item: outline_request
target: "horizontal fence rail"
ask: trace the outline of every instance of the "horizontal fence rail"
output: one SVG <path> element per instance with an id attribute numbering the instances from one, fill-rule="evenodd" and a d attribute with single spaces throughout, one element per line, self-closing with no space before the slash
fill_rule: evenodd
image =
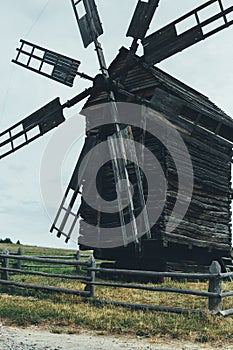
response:
<path id="1" fill-rule="evenodd" d="M 167 312 L 181 314 L 191 314 L 189 313 L 196 314 L 205 314 L 205 311 L 201 310 L 193 309 L 185 309 L 180 307 L 176 307 L 158 306 L 147 304 L 139 304 L 129 303 L 117 301 L 98 299 L 95 298 L 93 301 L 94 305 L 100 304 L 101 305 L 112 305 L 121 307 L 125 307 L 134 310 L 146 310 L 163 312 Z"/>
<path id="2" fill-rule="evenodd" d="M 0 267 L 0 271 L 4 272 L 5 271 L 11 272 L 16 274 L 35 275 L 45 277 L 61 278 L 65 279 L 80 280 L 84 283 L 86 282 L 84 281 L 89 281 L 91 280 L 90 277 L 80 276 L 76 275 L 60 274 L 49 273 L 36 271 L 32 271 L 22 270 L 11 268 L 6 268 Z"/>
<path id="3" fill-rule="evenodd" d="M 225 280 L 232 280 L 233 276 L 233 272 L 222 273 L 220 264 L 216 261 L 213 261 L 209 269 L 209 273 L 162 272 L 150 271 L 103 268 L 97 268 L 96 263 L 92 255 L 81 254 L 78 251 L 75 255 L 59 256 L 23 256 L 20 249 L 17 254 L 10 254 L 6 248 L 0 256 L 0 284 L 8 286 L 23 288 L 31 288 L 37 290 L 66 293 L 80 296 L 85 298 L 91 303 L 98 304 L 110 304 L 122 307 L 127 307 L 136 310 L 140 309 L 158 311 L 165 311 L 179 313 L 204 313 L 204 310 L 182 308 L 180 307 L 159 306 L 147 304 L 129 303 L 122 301 L 106 300 L 100 299 L 95 297 L 95 288 L 102 287 L 123 288 L 128 289 L 143 290 L 153 292 L 171 293 L 185 295 L 191 295 L 208 299 L 208 309 L 211 314 L 219 314 L 224 316 L 233 315 L 233 309 L 223 310 L 222 305 L 223 298 L 233 297 L 233 291 L 222 292 L 222 282 Z M 151 286 L 139 284 L 105 281 L 98 279 L 96 281 L 96 274 L 108 274 L 112 277 L 117 276 L 121 276 L 155 278 L 166 278 L 185 279 L 203 281 L 209 281 L 208 291 L 204 291 L 181 288 L 176 288 L 157 286 Z M 32 275 L 50 278 L 59 278 L 79 281 L 85 286 L 84 290 L 77 290 L 44 285 L 36 285 L 19 282 L 9 279 L 9 275 Z M 42 271 L 26 270 L 29 266 L 31 269 L 42 268 L 51 268 L 74 267 L 74 274 L 64 273 L 51 273 Z M 41 265 L 25 265 L 21 263 L 24 262 L 39 263 Z M 14 265 L 10 266 L 9 262 L 15 261 Z"/>
<path id="4" fill-rule="evenodd" d="M 55 293 L 63 293 L 81 296 L 84 297 L 90 297 L 90 292 L 88 291 L 73 290 L 64 288 L 60 288 L 51 286 L 45 286 L 32 284 L 28 284 L 20 282 L 10 281 L 6 280 L 2 280 L 1 279 L 0 284 L 10 286 L 25 288 L 38 290 L 54 292 Z"/>
<path id="5" fill-rule="evenodd" d="M 81 254 L 78 252 L 75 254 L 71 255 L 55 256 L 36 256 L 39 258 L 43 258 L 58 259 L 71 259 L 76 258 L 77 260 L 81 258 L 86 258 L 88 259 L 90 255 L 93 255 L 91 254 Z"/>
<path id="6" fill-rule="evenodd" d="M 8 254 L 7 257 L 9 259 L 11 259 L 23 261 L 40 262 L 45 263 L 60 264 L 72 266 L 78 265 L 81 266 L 89 266 L 89 262 L 88 261 L 72 260 L 73 261 L 60 259 L 59 260 L 55 259 L 47 258 L 42 258 L 29 256 L 11 255 Z M 2 258 L 6 258 L 6 255 L 7 254 L 0 254 L 0 259 Z"/>
<path id="7" fill-rule="evenodd" d="M 192 295 L 204 297 L 210 297 L 210 296 L 214 297 L 218 297 L 220 295 L 217 293 L 193 290 L 189 290 L 178 288 L 155 287 L 150 287 L 137 285 L 131 284 L 110 283 L 100 282 L 90 282 L 90 284 L 97 286 L 105 286 L 119 288 L 134 289 L 150 291 L 159 292 L 175 293 L 182 294 Z"/>
<path id="8" fill-rule="evenodd" d="M 184 278 L 203 280 L 216 278 L 218 276 L 217 272 L 216 274 L 198 273 L 187 273 L 167 272 L 157 272 L 153 271 L 133 270 L 120 269 L 102 268 L 92 268 L 91 271 L 107 273 L 112 274 L 112 275 L 120 273 L 122 275 L 140 276 L 143 277 L 170 277 L 183 279 Z"/>

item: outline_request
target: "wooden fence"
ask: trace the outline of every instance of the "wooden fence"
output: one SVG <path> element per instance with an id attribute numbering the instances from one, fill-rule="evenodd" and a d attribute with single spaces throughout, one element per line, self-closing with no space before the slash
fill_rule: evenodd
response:
<path id="1" fill-rule="evenodd" d="M 217 261 L 213 261 L 209 269 L 209 273 L 190 273 L 168 272 L 158 272 L 150 271 L 132 270 L 101 268 L 88 268 L 88 270 L 95 272 L 99 272 L 111 274 L 111 276 L 117 275 L 134 276 L 157 278 L 162 278 L 169 277 L 175 279 L 183 279 L 203 281 L 208 281 L 209 283 L 208 291 L 202 291 L 177 288 L 169 288 L 157 286 L 148 286 L 135 284 L 117 283 L 92 281 L 91 284 L 95 286 L 105 286 L 119 288 L 126 288 L 168 293 L 192 295 L 200 297 L 206 297 L 208 300 L 208 309 L 211 314 L 219 314 L 223 316 L 233 315 L 233 309 L 223 310 L 222 305 L 223 298 L 232 297 L 233 295 L 233 291 L 227 292 L 222 292 L 222 281 L 233 277 L 233 272 L 221 273 L 221 266 Z M 134 309 L 146 309 L 158 311 L 165 311 L 177 313 L 182 313 L 186 312 L 190 313 L 204 313 L 204 310 L 196 310 L 163 306 L 146 305 L 125 303 L 126 302 L 110 301 L 100 300 L 101 303 L 108 303 L 120 306 L 127 307 Z"/>
<path id="2" fill-rule="evenodd" d="M 49 264 L 47 265 L 43 264 L 41 265 L 35 264 L 35 261 L 30 261 L 34 263 L 32 264 L 23 264 L 19 258 L 16 265 L 17 265 L 20 270 L 20 268 L 39 269 L 57 269 L 58 267 L 55 260 L 70 260 L 76 259 L 74 260 L 80 261 L 81 258 L 85 258 L 87 259 L 89 258 L 91 254 L 81 254 L 80 251 L 75 252 L 77 253 L 71 255 L 47 256 L 36 256 L 36 258 L 46 259 L 50 259 L 51 260 Z M 81 271 L 80 270 L 81 264 L 77 264 L 73 266 L 75 267 L 74 268 L 77 273 Z M 59 268 L 71 268 L 69 267 L 73 265 L 65 264 L 61 264 L 60 263 Z M 20 247 L 17 252 L 17 256 L 18 255 L 22 256 L 22 250 Z M 43 259 L 42 263 L 45 262 Z M 11 256 L 14 254 L 10 254 Z M 37 261 L 38 263 L 41 261 Z"/>
<path id="3" fill-rule="evenodd" d="M 19 254 L 15 255 L 9 254 L 8 250 L 4 250 L 0 257 L 1 264 L 0 269 L 1 277 L 0 284 L 4 285 L 41 290 L 67 293 L 89 298 L 94 302 L 111 304 L 134 309 L 145 309 L 159 311 L 165 311 L 179 313 L 189 312 L 196 313 L 203 313 L 203 310 L 178 308 L 166 306 L 159 306 L 143 304 L 137 304 L 115 301 L 102 300 L 95 297 L 95 287 L 102 286 L 117 288 L 124 288 L 169 293 L 188 295 L 193 295 L 199 297 L 206 297 L 208 301 L 208 309 L 211 314 L 219 314 L 225 316 L 233 314 L 233 309 L 223 310 L 222 305 L 223 298 L 233 297 L 233 291 L 225 292 L 222 291 L 222 281 L 233 278 L 233 272 L 221 273 L 221 266 L 217 261 L 213 261 L 209 269 L 209 273 L 189 273 L 167 272 L 160 272 L 136 270 L 113 269 L 107 268 L 97 268 L 93 257 L 84 255 L 85 260 L 81 260 L 79 253 L 74 260 L 74 256 L 58 257 L 40 257 L 24 256 Z M 170 288 L 159 286 L 151 286 L 139 284 L 127 283 L 117 283 L 109 281 L 104 281 L 96 278 L 96 273 L 100 273 L 109 274 L 111 277 L 120 275 L 153 278 L 163 278 L 167 277 L 184 280 L 183 279 L 203 281 L 208 281 L 208 291 L 204 291 L 176 288 Z M 26 283 L 9 280 L 9 273 L 14 274 L 25 274 L 67 279 L 78 280 L 85 284 L 84 290 L 73 290 L 51 286 L 30 285 Z M 45 264 L 50 264 L 59 266 L 71 266 L 75 267 L 76 274 L 59 274 L 28 270 L 22 268 L 24 261 L 42 264 L 36 266 L 47 266 Z M 9 267 L 9 260 L 16 260 L 16 268 Z M 82 273 L 79 272 L 82 267 Z"/>
<path id="4" fill-rule="evenodd" d="M 23 256 L 19 250 L 17 255 L 10 254 L 8 250 L 5 248 L 0 256 L 1 264 L 0 271 L 1 275 L 0 284 L 3 285 L 24 288 L 55 292 L 59 292 L 82 296 L 83 297 L 94 297 L 94 288 L 91 282 L 94 282 L 94 273 L 87 268 L 95 268 L 96 266 L 95 261 L 92 255 L 85 260 L 75 259 L 73 256 L 69 257 L 45 257 Z M 60 288 L 52 286 L 37 285 L 14 281 L 9 279 L 9 274 L 14 274 L 32 275 L 53 278 L 58 278 L 81 281 L 85 286 L 84 290 L 73 290 L 64 288 Z M 51 273 L 32 270 L 26 270 L 25 267 L 36 268 L 53 268 L 55 265 L 59 268 L 66 266 L 67 267 L 75 267 L 76 274 L 71 274 Z M 26 265 L 21 263 L 26 261 L 27 262 L 40 263 L 40 265 Z M 10 267 L 11 260 L 16 261 L 16 267 Z M 81 274 L 79 267 L 85 267 L 85 274 Z M 73 257 L 73 260 L 67 259 Z M 50 265 L 43 265 L 48 264 Z"/>

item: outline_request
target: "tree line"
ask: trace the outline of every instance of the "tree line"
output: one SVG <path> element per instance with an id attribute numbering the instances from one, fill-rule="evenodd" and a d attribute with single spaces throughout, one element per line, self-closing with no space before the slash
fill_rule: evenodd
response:
<path id="1" fill-rule="evenodd" d="M 4 239 L 0 238 L 0 243 L 13 244 L 12 240 L 10 238 L 6 238 Z M 20 244 L 20 243 L 19 239 L 16 243 L 16 244 Z"/>

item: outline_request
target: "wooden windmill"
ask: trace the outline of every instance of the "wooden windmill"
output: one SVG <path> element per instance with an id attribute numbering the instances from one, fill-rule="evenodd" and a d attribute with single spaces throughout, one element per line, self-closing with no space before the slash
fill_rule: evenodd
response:
<path id="1" fill-rule="evenodd" d="M 122 240 L 122 245 L 114 248 L 86 244 L 80 241 L 82 249 L 94 248 L 97 257 L 116 261 L 118 266 L 133 266 L 165 269 L 172 265 L 178 267 L 178 263 L 189 265 L 208 265 L 213 258 L 219 259 L 230 254 L 231 246 L 231 171 L 233 132 L 233 121 L 204 96 L 155 67 L 154 65 L 228 27 L 232 24 L 233 1 L 211 0 L 152 34 L 146 35 L 155 12 L 159 4 L 159 0 L 139 0 L 127 33 L 127 37 L 132 37 L 132 45 L 128 50 L 123 48 L 108 68 L 99 38 L 104 33 L 94 0 L 71 0 L 74 12 L 85 48 L 94 43 L 101 71 L 95 78 L 78 71 L 81 62 L 59 54 L 23 40 L 13 62 L 44 76 L 71 87 L 76 76 L 92 81 L 92 86 L 62 105 L 57 98 L 4 132 L 0 136 L 0 159 L 31 142 L 65 121 L 63 110 L 71 107 L 89 96 L 86 108 L 90 108 L 100 115 L 102 103 L 108 103 L 108 119 L 114 130 L 106 128 L 94 128 L 87 135 L 84 147 L 51 229 L 56 232 L 58 237 L 65 236 L 66 242 L 70 239 L 77 221 L 81 217 L 80 228 L 82 236 L 89 235 L 96 238 L 99 234 L 99 227 L 110 227 L 116 220 Z M 142 106 L 151 107 L 161 117 L 180 132 L 191 156 L 194 170 L 194 189 L 191 203 L 186 215 L 174 232 L 168 234 L 165 228 L 177 195 L 176 187 L 178 182 L 174 164 L 167 150 L 147 133 L 143 135 L 129 125 L 122 125 L 117 104 L 119 101 L 136 103 Z M 154 152 L 161 163 L 168 177 L 168 186 L 165 206 L 161 216 L 154 226 L 150 228 L 147 212 L 143 212 L 143 222 L 146 232 L 142 238 L 136 221 L 137 213 L 146 205 L 145 183 L 137 162 L 137 154 L 133 145 L 129 151 L 136 161 L 129 165 L 124 156 L 126 149 L 123 141 L 117 149 L 113 139 L 143 140 L 144 144 Z M 93 161 L 91 151 L 101 140 L 108 139 L 112 163 L 103 166 L 100 187 L 107 189 L 109 202 L 115 195 L 113 188 L 120 179 L 125 179 L 123 191 L 128 203 L 127 213 L 123 209 L 121 190 L 117 194 L 118 212 L 115 217 L 107 216 L 96 210 L 92 210 L 83 200 L 78 210 L 74 210 L 78 197 L 85 191 L 91 191 L 91 185 L 85 182 L 86 168 L 79 169 L 86 154 L 86 165 Z M 217 13 L 201 21 L 201 13 L 207 10 L 214 5 Z M 129 220 L 133 238 L 129 242 L 125 226 Z M 141 57 L 136 55 L 140 40 L 145 51 Z M 132 180 L 137 188 L 135 199 L 129 186 Z M 87 123 L 92 124 L 92 116 L 86 113 Z M 80 6 L 84 7 L 85 15 L 79 16 Z M 83 231 L 83 222 L 88 223 Z M 66 226 L 71 217 L 72 223 Z M 97 203 L 99 198 L 93 198 Z"/>

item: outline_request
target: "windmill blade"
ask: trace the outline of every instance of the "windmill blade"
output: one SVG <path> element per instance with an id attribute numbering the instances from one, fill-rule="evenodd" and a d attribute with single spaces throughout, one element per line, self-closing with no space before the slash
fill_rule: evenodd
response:
<path id="1" fill-rule="evenodd" d="M 53 224 L 50 231 L 52 233 L 53 231 L 57 232 L 57 237 L 65 236 L 66 238 L 65 242 L 68 243 L 75 228 L 76 223 L 79 217 L 79 209 L 80 205 L 78 201 L 80 192 L 81 182 L 87 166 L 93 156 L 93 152 L 90 152 L 96 144 L 97 140 L 96 136 L 89 136 L 86 140 L 80 156 L 77 163 L 66 191 L 61 204 L 59 208 Z M 80 167 L 81 164 L 84 166 L 81 170 Z M 85 158 L 85 163 L 83 164 L 84 156 Z"/>
<path id="2" fill-rule="evenodd" d="M 147 31 L 148 31 L 150 24 L 160 0 L 148 0 L 147 2 L 140 0 L 138 0 L 138 4 L 137 5 L 131 22 L 128 31 L 126 35 L 128 37 L 132 37 L 137 40 L 140 39 L 142 40 L 145 36 Z"/>
<path id="3" fill-rule="evenodd" d="M 70 100 L 65 103 L 61 105 L 59 98 L 56 98 L 41 108 L 13 126 L 9 128 L 0 134 L 0 159 L 12 153 L 33 141 L 51 130 L 59 125 L 65 121 L 63 113 L 63 109 L 67 108 L 71 108 L 78 103 L 96 91 L 94 87 L 90 87 L 77 95 Z"/>
<path id="4" fill-rule="evenodd" d="M 228 27 L 233 24 L 233 19 L 232 15 L 233 9 L 233 0 L 223 2 L 223 0 L 211 0 L 178 19 L 170 24 L 159 30 L 147 37 L 142 41 L 144 48 L 144 56 L 142 57 L 148 64 L 156 64 L 169 57 L 222 30 L 223 29 Z M 206 18 L 205 14 L 214 10 L 214 14 Z"/>
<path id="5" fill-rule="evenodd" d="M 31 43 L 24 40 L 20 40 L 21 43 L 21 47 L 16 49 L 18 52 L 15 60 L 12 60 L 12 62 L 46 77 L 61 83 L 70 87 L 72 87 L 75 78 L 78 73 L 78 69 L 81 62 L 65 56 Z"/>
<path id="6" fill-rule="evenodd" d="M 35 140 L 46 133 L 59 125 L 66 120 L 63 115 L 63 108 L 60 103 L 59 98 L 57 98 L 52 101 L 40 109 L 0 134 L 0 159 L 12 153 Z"/>
<path id="7" fill-rule="evenodd" d="M 89 46 L 92 42 L 95 42 L 98 38 L 99 36 L 103 34 L 103 30 L 102 26 L 98 12 L 97 7 L 94 0 L 71 0 L 76 19 L 78 24 L 83 42 L 85 48 Z"/>

